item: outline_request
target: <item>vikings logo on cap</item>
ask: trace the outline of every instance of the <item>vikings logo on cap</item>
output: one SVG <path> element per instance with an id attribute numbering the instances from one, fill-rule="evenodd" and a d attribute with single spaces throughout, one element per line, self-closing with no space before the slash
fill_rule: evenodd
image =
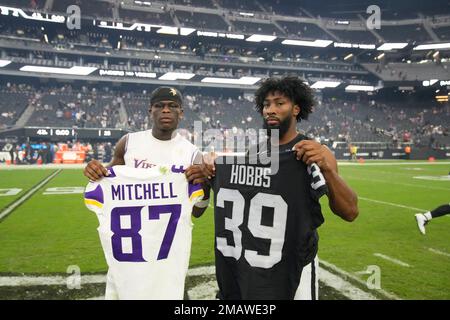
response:
<path id="1" fill-rule="evenodd" d="M 151 105 L 160 101 L 168 100 L 169 101 L 173 101 L 179 104 L 180 105 L 182 105 L 182 96 L 180 92 L 176 89 L 172 87 L 160 87 L 156 89 L 151 93 Z"/>

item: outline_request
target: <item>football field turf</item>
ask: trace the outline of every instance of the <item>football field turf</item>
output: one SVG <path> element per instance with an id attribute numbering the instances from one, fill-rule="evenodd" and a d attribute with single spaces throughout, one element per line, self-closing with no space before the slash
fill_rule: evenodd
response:
<path id="1" fill-rule="evenodd" d="M 340 174 L 358 194 L 360 215 L 353 223 L 348 223 L 333 215 L 328 208 L 326 196 L 321 200 L 326 223 L 320 227 L 319 258 L 365 283 L 371 276 L 365 270 L 379 270 L 381 289 L 402 299 L 450 299 L 450 215 L 432 221 L 426 226 L 427 233 L 424 237 L 419 233 L 414 217 L 414 213 L 427 211 L 450 201 L 450 163 L 404 162 L 366 162 L 340 166 Z M 59 187 L 84 187 L 87 182 L 80 169 L 64 169 L 23 203 L 0 221 L 0 276 L 47 275 L 67 275 L 67 267 L 77 265 L 83 274 L 103 274 L 107 269 L 96 230 L 97 222 L 96 216 L 84 207 L 82 194 L 43 194 L 47 189 Z M 0 194 L 0 212 L 56 170 L 52 169 L 6 170 L 4 166 L 0 171 L 0 189 L 11 188 L 23 189 L 19 194 L 9 196 Z M 200 219 L 194 219 L 194 229 L 190 267 L 214 264 L 213 210 L 209 208 Z M 0 297 L 4 288 L 0 285 Z M 365 288 L 367 292 L 377 289 Z"/>

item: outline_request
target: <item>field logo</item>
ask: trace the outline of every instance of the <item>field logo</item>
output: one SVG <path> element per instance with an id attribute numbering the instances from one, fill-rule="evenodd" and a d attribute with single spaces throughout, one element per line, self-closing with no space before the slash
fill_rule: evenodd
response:
<path id="1" fill-rule="evenodd" d="M 77 289 L 81 289 L 81 271 L 78 265 L 69 265 L 67 269 L 66 273 L 71 274 L 67 277 L 66 284 L 68 289 L 70 290 Z"/>
<path id="2" fill-rule="evenodd" d="M 22 190 L 23 189 L 15 188 L 8 188 L 6 189 L 0 189 L 0 197 L 5 196 L 13 196 L 19 194 Z"/>
<path id="3" fill-rule="evenodd" d="M 43 193 L 43 195 L 51 195 L 70 194 L 83 194 L 85 189 L 84 187 L 50 187 L 52 188 L 47 188 Z"/>
<path id="4" fill-rule="evenodd" d="M 412 178 L 417 179 L 423 180 L 438 181 L 450 181 L 450 175 L 445 175 L 441 176 L 415 176 Z"/>
<path id="5" fill-rule="evenodd" d="M 68 14 L 66 25 L 69 30 L 73 30 L 75 29 L 80 30 L 81 28 L 81 10 L 79 6 L 75 5 L 69 5 L 71 6 L 67 7 L 66 13 Z"/>
<path id="6" fill-rule="evenodd" d="M 356 274 L 370 275 L 366 281 L 367 288 L 371 290 L 376 289 L 381 289 L 381 270 L 379 266 L 375 265 L 369 265 L 366 270 L 356 272 Z"/>
<path id="7" fill-rule="evenodd" d="M 367 18 L 366 23 L 367 29 L 372 30 L 377 29 L 381 29 L 381 10 L 379 6 L 375 5 L 371 5 L 366 9 L 366 13 L 371 15 Z"/>

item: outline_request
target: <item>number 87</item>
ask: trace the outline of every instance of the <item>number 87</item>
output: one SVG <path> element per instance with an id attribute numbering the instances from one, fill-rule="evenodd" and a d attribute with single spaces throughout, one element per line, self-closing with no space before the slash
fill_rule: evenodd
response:
<path id="1" fill-rule="evenodd" d="M 145 206 L 131 206 L 129 207 L 117 207 L 111 210 L 111 231 L 114 233 L 112 237 L 112 249 L 114 258 L 118 261 L 125 262 L 143 262 L 147 261 L 143 258 L 142 245 L 142 238 L 139 232 L 141 229 L 141 211 Z M 149 212 L 149 220 L 159 220 L 160 214 L 167 213 L 171 214 L 157 259 L 158 260 L 166 259 L 168 256 L 176 230 L 181 213 L 181 204 L 172 204 L 170 205 L 160 205 L 148 206 Z M 122 238 L 131 238 L 132 248 L 132 253 L 123 253 Z M 121 223 L 121 216 L 130 216 L 131 227 L 127 229 L 122 228 Z"/>

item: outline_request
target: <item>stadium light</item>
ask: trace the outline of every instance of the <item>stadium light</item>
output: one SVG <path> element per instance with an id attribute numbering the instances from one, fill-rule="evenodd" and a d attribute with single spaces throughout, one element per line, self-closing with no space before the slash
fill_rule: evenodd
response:
<path id="1" fill-rule="evenodd" d="M 0 60 L 0 67 L 4 67 L 12 62 L 9 60 Z"/>
<path id="2" fill-rule="evenodd" d="M 66 22 L 66 17 L 63 15 L 55 14 L 51 14 L 36 12 L 34 12 L 30 15 L 26 13 L 21 9 L 17 8 L 4 6 L 0 5 L 0 14 L 3 15 L 9 16 L 10 15 L 14 17 L 19 17 L 19 16 L 25 19 L 30 20 L 43 21 L 55 23 L 61 23 L 61 24 Z"/>
<path id="3" fill-rule="evenodd" d="M 442 49 L 450 49 L 450 43 L 438 43 L 436 44 L 426 44 L 417 46 L 412 49 L 414 50 L 425 50 Z"/>
<path id="4" fill-rule="evenodd" d="M 85 76 L 90 74 L 96 70 L 98 69 L 95 67 L 90 67 L 74 66 L 70 68 L 65 68 L 47 67 L 35 66 L 27 65 L 22 67 L 18 70 L 26 72 L 50 73 L 56 74 L 75 75 Z"/>
<path id="5" fill-rule="evenodd" d="M 328 40 L 320 40 L 318 39 L 314 41 L 298 40 L 293 40 L 287 39 L 283 41 L 282 40 L 282 44 L 289 45 L 303 46 L 314 47 L 319 47 L 323 48 L 328 46 L 334 41 Z"/>
<path id="6" fill-rule="evenodd" d="M 353 56 L 353 54 L 352 53 L 348 54 L 348 55 L 344 57 L 344 60 L 348 60 L 352 58 Z"/>
<path id="7" fill-rule="evenodd" d="M 180 28 L 180 35 L 185 36 L 189 35 L 195 31 L 196 31 L 196 29 L 190 28 Z"/>
<path id="8" fill-rule="evenodd" d="M 345 91 L 354 91 L 352 92 L 360 91 L 371 92 L 375 90 L 375 88 L 374 86 L 356 85 L 348 85 L 345 89 Z"/>
<path id="9" fill-rule="evenodd" d="M 374 44 L 358 44 L 358 47 L 361 49 L 368 49 L 372 50 L 376 48 L 376 45 Z"/>
<path id="10" fill-rule="evenodd" d="M 388 51 L 397 49 L 401 49 L 405 48 L 408 44 L 409 43 L 385 43 L 376 49 L 379 51 Z"/>
<path id="11" fill-rule="evenodd" d="M 197 36 L 215 37 L 217 38 L 218 37 L 218 33 L 217 32 L 203 31 L 199 31 L 201 30 L 197 31 Z"/>
<path id="12" fill-rule="evenodd" d="M 194 77 L 196 75 L 192 73 L 184 73 L 172 72 L 168 72 L 166 73 L 158 78 L 158 79 L 163 80 L 188 80 Z"/>
<path id="13" fill-rule="evenodd" d="M 376 45 L 372 44 L 360 44 L 344 43 L 340 43 L 336 42 L 332 45 L 335 47 L 346 48 L 355 48 L 364 49 L 368 49 L 372 50 L 376 48 Z"/>
<path id="14" fill-rule="evenodd" d="M 265 41 L 269 42 L 275 40 L 277 36 L 265 35 L 254 34 L 247 38 L 246 41 L 253 42 L 260 42 Z"/>
<path id="15" fill-rule="evenodd" d="M 385 57 L 385 53 L 382 53 L 376 57 L 376 60 L 380 60 L 384 58 Z"/>
<path id="16" fill-rule="evenodd" d="M 242 40 L 246 37 L 244 35 L 238 34 L 218 33 L 219 37 L 223 37 L 231 39 L 237 39 Z"/>
<path id="17" fill-rule="evenodd" d="M 242 77 L 239 79 L 227 78 L 207 77 L 206 77 L 201 80 L 201 82 L 212 83 L 230 84 L 245 85 L 253 85 L 262 79 L 259 77 Z"/>
<path id="18" fill-rule="evenodd" d="M 157 33 L 164 34 L 174 35 L 178 35 L 178 28 L 176 27 L 172 27 L 162 26 L 158 31 L 157 29 Z"/>
<path id="19" fill-rule="evenodd" d="M 438 83 L 438 79 L 432 79 L 430 80 L 426 80 L 422 82 L 422 85 L 425 87 L 431 86 L 435 84 L 437 81 Z"/>
<path id="20" fill-rule="evenodd" d="M 311 88 L 316 89 L 333 88 L 334 88 L 340 85 L 342 83 L 339 81 L 316 81 L 311 87 Z"/>

